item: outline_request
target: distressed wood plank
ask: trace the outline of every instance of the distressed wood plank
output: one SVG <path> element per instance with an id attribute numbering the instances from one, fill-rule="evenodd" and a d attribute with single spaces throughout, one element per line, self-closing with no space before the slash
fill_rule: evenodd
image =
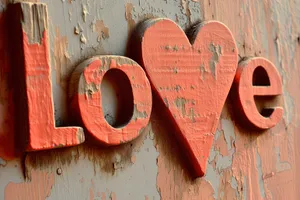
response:
<path id="1" fill-rule="evenodd" d="M 48 23 L 47 8 L 45 4 L 34 3 L 18 3 L 11 6 L 11 17 L 13 18 L 12 39 L 16 42 L 13 51 L 15 56 L 12 61 L 13 65 L 17 67 L 17 78 L 15 87 L 18 88 L 15 94 L 15 101 L 17 106 L 16 111 L 17 120 L 15 125 L 17 133 L 16 140 L 20 144 L 28 151 L 51 149 L 61 147 L 77 145 L 84 141 L 84 135 L 82 127 L 64 127 L 56 128 L 55 122 L 53 114 L 54 113 L 52 93 L 52 85 L 50 77 L 49 45 L 48 38 Z"/>
<path id="2" fill-rule="evenodd" d="M 170 113 L 170 117 L 178 127 L 177 135 L 184 148 L 185 153 L 187 154 L 194 171 L 194 175 L 198 177 L 205 174 L 208 157 L 222 109 L 229 93 L 236 70 L 238 58 L 237 48 L 233 37 L 229 29 L 220 22 L 210 21 L 195 25 L 190 42 L 182 29 L 172 21 L 167 19 L 152 19 L 145 22 L 141 26 L 141 45 L 142 63 L 156 91 L 160 98 L 165 104 L 165 108 Z"/>

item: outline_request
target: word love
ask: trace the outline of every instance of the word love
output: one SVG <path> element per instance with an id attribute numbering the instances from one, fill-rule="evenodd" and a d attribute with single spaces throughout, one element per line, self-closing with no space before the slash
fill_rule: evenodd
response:
<path id="1" fill-rule="evenodd" d="M 70 109 L 74 117 L 78 119 L 94 139 L 108 146 L 118 145 L 135 139 L 149 122 L 152 106 L 152 91 L 163 103 L 164 107 L 161 111 L 168 111 L 170 121 L 176 126 L 176 136 L 191 164 L 195 177 L 204 176 L 209 153 L 223 107 L 232 85 L 236 96 L 236 104 L 245 122 L 259 129 L 268 129 L 276 125 L 282 119 L 283 111 L 281 107 L 266 108 L 257 106 L 257 97 L 273 97 L 282 94 L 282 86 L 280 76 L 273 64 L 264 58 L 253 58 L 244 60 L 238 67 L 238 50 L 234 39 L 229 29 L 222 23 L 215 21 L 210 21 L 198 24 L 194 28 L 193 34 L 189 40 L 182 29 L 172 21 L 167 19 L 150 19 L 140 25 L 138 46 L 134 50 L 142 67 L 136 62 L 128 58 L 119 56 L 96 56 L 83 62 L 76 68 L 71 77 L 69 91 Z M 14 12 L 15 39 L 21 47 L 15 49 L 20 59 L 14 59 L 14 65 L 19 67 L 17 80 L 19 91 L 17 98 L 18 110 L 23 112 L 18 121 L 18 132 L 25 133 L 26 151 L 43 150 L 76 145 L 85 141 L 83 129 L 79 127 L 55 127 L 50 72 L 48 38 L 47 11 L 46 6 L 42 4 L 22 3 L 13 4 Z M 104 117 L 103 97 L 101 91 L 101 85 L 105 75 L 113 70 L 126 76 L 131 87 L 131 97 L 133 102 L 132 115 L 127 124 L 116 128 L 111 126 Z M 115 84 L 122 84 L 121 81 Z"/>

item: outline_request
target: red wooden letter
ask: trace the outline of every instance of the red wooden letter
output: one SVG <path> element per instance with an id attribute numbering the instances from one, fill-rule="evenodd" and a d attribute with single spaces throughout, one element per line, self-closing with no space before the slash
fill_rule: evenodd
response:
<path id="1" fill-rule="evenodd" d="M 142 62 L 151 82 L 160 98 L 164 103 L 169 112 L 171 118 L 177 125 L 179 129 L 178 134 L 179 140 L 183 145 L 193 167 L 195 176 L 203 176 L 206 169 L 206 165 L 213 140 L 222 109 L 232 84 L 238 63 L 237 48 L 233 37 L 230 31 L 226 26 L 219 22 L 211 21 L 199 24 L 195 28 L 191 41 L 186 36 L 183 30 L 175 23 L 167 19 L 157 19 L 144 22 L 141 38 L 141 42 Z"/>
<path id="2" fill-rule="evenodd" d="M 13 6 L 14 10 L 15 20 L 13 26 L 15 26 L 15 31 L 22 34 L 15 37 L 16 41 L 21 40 L 19 45 L 17 42 L 14 51 L 18 57 L 14 58 L 14 66 L 19 68 L 17 80 L 19 91 L 15 94 L 18 104 L 17 108 L 19 117 L 18 124 L 18 134 L 27 132 L 27 139 L 26 150 L 32 151 L 37 150 L 42 150 L 68 146 L 77 145 L 84 141 L 84 136 L 83 129 L 79 127 L 66 127 L 56 128 L 53 114 L 54 110 L 53 108 L 52 89 L 50 75 L 50 68 L 48 38 L 47 9 L 44 4 L 18 3 Z"/>
<path id="3" fill-rule="evenodd" d="M 152 105 L 152 96 L 150 84 L 142 68 L 135 62 L 129 58 L 118 56 L 98 56 L 88 60 L 79 65 L 74 72 L 71 78 L 70 92 L 72 101 L 72 107 L 75 112 L 75 116 L 83 123 L 89 133 L 97 140 L 103 144 L 108 145 L 118 145 L 122 143 L 130 141 L 136 138 L 149 121 Z M 102 104 L 101 84 L 106 73 L 109 73 L 110 70 L 117 70 L 122 73 L 125 73 L 130 83 L 132 91 L 123 91 L 128 93 L 124 95 L 132 95 L 133 102 L 133 106 L 131 110 L 132 116 L 127 125 L 119 127 L 113 127 L 105 120 L 104 111 Z"/>
<path id="4" fill-rule="evenodd" d="M 236 86 L 239 98 L 238 99 L 243 114 L 250 124 L 260 129 L 268 129 L 274 127 L 281 119 L 283 115 L 283 108 L 279 107 L 269 108 L 263 108 L 259 111 L 256 105 L 255 97 L 268 97 L 280 95 L 282 94 L 282 83 L 281 78 L 278 72 L 273 64 L 269 61 L 263 58 L 251 58 L 253 59 L 248 59 L 240 63 L 237 73 L 235 77 L 235 86 Z"/>

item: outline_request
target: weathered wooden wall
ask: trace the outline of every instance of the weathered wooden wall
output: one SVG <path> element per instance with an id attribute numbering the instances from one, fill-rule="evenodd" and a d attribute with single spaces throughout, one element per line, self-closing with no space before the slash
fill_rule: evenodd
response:
<path id="1" fill-rule="evenodd" d="M 131 143 L 115 148 L 102 148 L 89 143 L 76 147 L 45 152 L 29 153 L 24 157 L 14 156 L 14 121 L 12 97 L 12 87 L 14 80 L 14 67 L 9 64 L 9 49 L 13 42 L 8 40 L 7 26 L 11 22 L 5 13 L 9 0 L 0 0 L 0 199 L 116 199 L 196 199 L 300 199 L 300 171 L 300 147 L 299 123 L 300 103 L 300 0 L 135 0 L 126 1 L 116 0 L 54 0 L 42 0 L 48 6 L 49 22 L 50 48 L 56 125 L 67 125 L 69 118 L 67 111 L 67 88 L 69 76 L 79 62 L 96 55 L 126 55 L 127 43 L 131 32 L 138 23 L 149 17 L 167 17 L 178 23 L 186 31 L 196 22 L 213 19 L 220 21 L 227 25 L 232 32 L 237 44 L 240 58 L 252 56 L 262 56 L 273 62 L 280 73 L 283 81 L 283 97 L 284 117 L 276 127 L 262 133 L 250 132 L 239 123 L 234 116 L 235 105 L 228 99 L 223 111 L 211 150 L 206 175 L 193 181 L 188 174 L 177 144 L 172 137 L 172 131 L 168 130 L 163 117 L 154 106 L 151 122 L 140 138 Z"/>

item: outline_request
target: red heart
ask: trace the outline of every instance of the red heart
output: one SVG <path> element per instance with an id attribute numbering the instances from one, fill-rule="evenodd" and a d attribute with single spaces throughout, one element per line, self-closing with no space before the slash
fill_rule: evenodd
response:
<path id="1" fill-rule="evenodd" d="M 159 96 L 164 102 L 179 130 L 177 134 L 180 138 L 180 142 L 184 144 L 185 150 L 189 157 L 196 176 L 203 176 L 206 169 L 206 165 L 221 112 L 230 89 L 234 78 L 238 63 L 238 51 L 233 37 L 229 29 L 223 24 L 219 22 L 213 21 L 204 22 L 197 25 L 190 42 L 183 31 L 177 24 L 170 20 L 166 19 L 152 19 L 144 22 L 141 39 L 142 63 L 151 82 Z"/>

